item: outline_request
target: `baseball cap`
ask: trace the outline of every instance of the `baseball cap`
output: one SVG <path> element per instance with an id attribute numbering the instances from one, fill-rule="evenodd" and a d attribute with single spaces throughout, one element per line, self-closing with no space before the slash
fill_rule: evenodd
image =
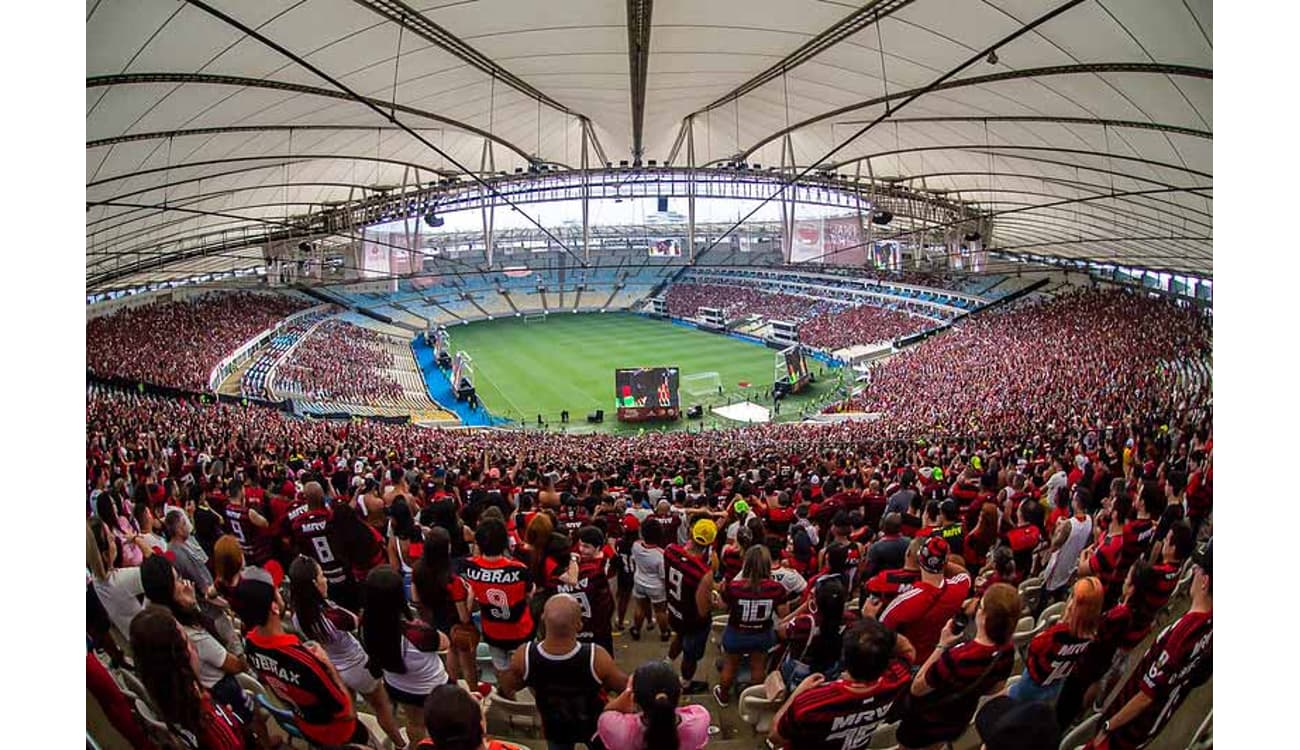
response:
<path id="1" fill-rule="evenodd" d="M 748 513 L 750 509 L 748 502 L 744 500 L 739 500 L 734 503 L 734 508 L 737 513 L 742 515 Z"/>
<path id="2" fill-rule="evenodd" d="M 943 471 L 940 467 L 935 467 L 933 471 L 932 477 L 934 481 L 941 481 L 944 477 Z"/>
<path id="3" fill-rule="evenodd" d="M 982 462 L 980 457 L 977 455 L 970 458 L 970 464 L 974 469 L 978 470 L 982 470 Z"/>
<path id="4" fill-rule="evenodd" d="M 1054 709 L 1042 702 L 1019 702 L 1007 696 L 999 696 L 988 701 L 975 717 L 975 723 L 978 734 L 988 750 L 1056 750 L 1060 740 Z"/>
<path id="5" fill-rule="evenodd" d="M 949 552 L 949 544 L 939 536 L 932 536 L 925 541 L 918 551 L 918 562 L 922 570 L 934 574 L 942 573 L 945 567 Z"/>
<path id="6" fill-rule="evenodd" d="M 1202 568 L 1207 575 L 1212 575 L 1212 537 L 1206 544 L 1203 550 L 1195 553 L 1192 558 L 1194 564 Z"/>
<path id="7" fill-rule="evenodd" d="M 815 474 L 812 474 L 809 481 L 811 485 L 819 485 L 821 481 L 819 476 Z"/>
<path id="8" fill-rule="evenodd" d="M 673 478 L 673 485 L 679 487 L 684 485 L 684 478 L 679 475 Z"/>
<path id="9" fill-rule="evenodd" d="M 627 532 L 638 532 L 640 527 L 640 523 L 636 516 L 631 514 L 624 515 L 624 527 Z"/>
<path id="10" fill-rule="evenodd" d="M 703 546 L 707 546 L 713 543 L 716 538 L 717 532 L 717 526 L 712 520 L 706 519 L 701 519 L 695 523 L 692 529 L 692 539 L 699 544 Z"/>

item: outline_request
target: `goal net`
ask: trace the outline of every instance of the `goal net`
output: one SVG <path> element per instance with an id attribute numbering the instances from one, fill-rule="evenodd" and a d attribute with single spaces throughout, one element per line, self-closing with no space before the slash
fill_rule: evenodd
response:
<path id="1" fill-rule="evenodd" d="M 540 323 L 545 322 L 548 316 L 540 313 L 534 314 L 527 314 L 523 316 L 524 324 L 535 323 Z"/>
<path id="2" fill-rule="evenodd" d="M 721 386 L 721 379 L 718 372 L 703 372 L 683 376 L 680 382 L 681 390 L 692 396 L 702 396 L 712 394 L 716 394 Z"/>

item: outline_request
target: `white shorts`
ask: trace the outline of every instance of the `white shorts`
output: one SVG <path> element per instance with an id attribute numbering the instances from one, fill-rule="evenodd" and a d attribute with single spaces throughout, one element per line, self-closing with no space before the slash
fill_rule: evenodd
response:
<path id="1" fill-rule="evenodd" d="M 648 599 L 655 604 L 665 603 L 667 598 L 666 593 L 666 586 L 661 584 L 657 586 L 647 586 L 639 582 L 634 581 L 633 592 L 633 597 L 641 599 Z"/>
<path id="2" fill-rule="evenodd" d="M 348 688 L 364 696 L 369 695 L 380 685 L 380 679 L 371 674 L 365 665 L 365 661 L 356 665 L 340 670 L 340 677 Z"/>

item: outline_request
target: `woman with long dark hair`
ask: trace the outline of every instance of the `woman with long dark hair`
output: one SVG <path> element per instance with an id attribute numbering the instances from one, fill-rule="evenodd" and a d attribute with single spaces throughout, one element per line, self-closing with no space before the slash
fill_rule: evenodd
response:
<path id="1" fill-rule="evenodd" d="M 120 568 L 137 567 L 152 550 L 147 544 L 147 540 L 141 536 L 139 530 L 130 514 L 119 513 L 120 507 L 115 492 L 100 494 L 96 500 L 96 516 L 114 536 L 117 550 L 116 565 Z"/>
<path id="2" fill-rule="evenodd" d="M 805 677 L 815 673 L 823 674 L 827 681 L 836 679 L 840 671 L 844 628 L 857 620 L 857 612 L 845 611 L 848 590 L 839 579 L 829 578 L 815 584 L 812 596 L 794 612 L 782 619 L 777 629 L 778 636 L 787 643 L 786 655 L 780 668 L 789 695 Z"/>
<path id="3" fill-rule="evenodd" d="M 202 686 L 220 702 L 232 706 L 245 723 L 252 718 L 252 712 L 242 707 L 242 690 L 234 676 L 248 668 L 242 656 L 231 652 L 218 634 L 215 624 L 199 607 L 192 583 L 177 575 L 170 561 L 161 555 L 155 555 L 146 560 L 140 567 L 144 593 L 152 604 L 167 608 L 182 628 L 197 657 L 197 676 Z"/>
<path id="4" fill-rule="evenodd" d="M 476 654 L 478 630 L 472 623 L 469 605 L 469 586 L 452 570 L 451 539 L 446 529 L 435 526 L 426 533 L 422 558 L 415 563 L 413 573 L 413 603 L 417 606 L 421 619 L 449 637 L 451 644 L 447 657 L 447 667 L 451 680 L 467 679 L 471 685 L 477 685 Z"/>
<path id="5" fill-rule="evenodd" d="M 422 707 L 432 689 L 447 682 L 449 677 L 437 652 L 448 648 L 449 639 L 428 624 L 412 619 L 405 595 L 402 576 L 388 565 L 380 565 L 368 574 L 363 587 L 362 643 L 369 660 L 370 672 L 378 677 L 382 674 L 387 691 L 394 701 L 402 706 L 409 738 L 414 743 L 424 738 Z"/>
<path id="6" fill-rule="evenodd" d="M 131 621 L 130 641 L 136 662 L 136 670 L 154 706 L 158 708 L 162 719 L 189 747 L 217 750 L 239 750 L 251 746 L 245 726 L 232 708 L 217 701 L 203 688 L 196 674 L 197 656 L 178 622 L 168 609 L 155 605 L 144 609 Z"/>
<path id="7" fill-rule="evenodd" d="M 385 561 L 386 549 L 383 538 L 374 527 L 365 522 L 364 518 L 352 504 L 336 503 L 332 510 L 333 537 L 330 544 L 345 566 L 350 568 L 354 579 L 361 582 L 372 569 Z"/>
<path id="8" fill-rule="evenodd" d="M 422 534 L 405 497 L 400 495 L 395 498 L 389 509 L 388 541 L 387 546 L 388 564 L 402 574 L 404 591 L 407 601 L 411 600 L 412 563 L 421 556 Z"/>
<path id="9" fill-rule="evenodd" d="M 327 598 L 328 585 L 323 572 L 315 560 L 300 554 L 290 566 L 288 573 L 293 624 L 307 639 L 319 643 L 348 688 L 361 694 L 374 709 L 380 725 L 398 749 L 405 746 L 392 704 L 381 680 L 366 669 L 368 657 L 353 634 L 359 629 L 359 617 Z"/>
<path id="10" fill-rule="evenodd" d="M 652 661 L 642 665 L 630 676 L 627 689 L 608 703 L 598 720 L 597 734 L 607 750 L 698 750 L 708 745 L 710 720 L 708 710 L 699 704 L 677 707 L 683 686 L 669 661 Z"/>
<path id="11" fill-rule="evenodd" d="M 723 634 L 722 646 L 725 657 L 718 684 L 713 687 L 713 695 L 720 706 L 728 706 L 730 698 L 729 694 L 742 660 L 748 658 L 754 679 L 765 673 L 765 663 L 768 652 L 775 643 L 774 624 L 777 617 L 785 613 L 786 588 L 771 577 L 771 555 L 764 545 L 754 545 L 746 552 L 742 572 L 724 588 L 720 598 L 729 610 L 728 622 Z"/>

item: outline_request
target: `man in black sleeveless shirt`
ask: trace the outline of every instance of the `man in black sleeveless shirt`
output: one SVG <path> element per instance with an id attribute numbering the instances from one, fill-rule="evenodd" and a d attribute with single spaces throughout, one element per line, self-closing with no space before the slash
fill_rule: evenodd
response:
<path id="1" fill-rule="evenodd" d="M 512 700 L 518 689 L 525 686 L 532 689 L 549 747 L 553 750 L 572 750 L 577 742 L 591 749 L 601 748 L 599 741 L 594 738 L 598 718 L 604 707 L 602 689 L 616 694 L 627 687 L 628 678 L 605 649 L 598 645 L 580 643 L 577 639 L 582 620 L 581 605 L 572 595 L 560 593 L 547 600 L 542 616 L 545 638 L 515 650 L 508 670 L 499 675 L 497 688 L 502 696 Z"/>

